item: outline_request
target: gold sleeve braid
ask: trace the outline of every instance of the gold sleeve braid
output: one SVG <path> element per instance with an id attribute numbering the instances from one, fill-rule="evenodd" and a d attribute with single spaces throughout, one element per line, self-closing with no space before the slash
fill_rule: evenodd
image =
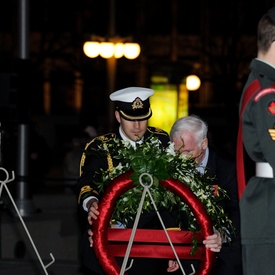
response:
<path id="1" fill-rule="evenodd" d="M 106 137 L 102 136 L 100 137 L 96 137 L 103 141 L 103 145 L 105 149 L 107 152 L 107 159 L 108 167 L 110 178 L 112 178 L 112 174 L 114 167 L 113 168 L 113 163 L 111 155 L 109 152 L 106 142 L 104 142 L 105 138 Z M 82 169 L 84 165 L 86 157 L 86 153 L 85 152 L 89 146 L 95 139 L 94 139 L 87 143 L 84 149 L 84 152 L 81 157 L 79 171 L 80 177 L 83 172 Z M 78 203 L 80 203 L 81 196 L 85 193 L 89 192 L 93 190 L 91 187 L 86 185 L 87 186 L 82 187 L 80 193 L 78 197 Z"/>
<path id="2" fill-rule="evenodd" d="M 112 174 L 114 167 L 113 168 L 113 163 L 110 152 L 109 151 L 107 147 L 107 145 L 108 144 L 104 143 L 104 147 L 108 153 L 107 154 L 107 159 L 109 174 L 110 178 L 112 178 Z"/>
<path id="3" fill-rule="evenodd" d="M 88 143 L 86 145 L 84 149 L 84 153 L 83 151 L 80 161 L 79 172 L 80 177 L 83 171 L 82 170 L 82 168 L 84 165 L 86 157 L 86 153 L 85 152 L 86 150 L 89 146 L 95 139 L 92 140 Z"/>
<path id="4" fill-rule="evenodd" d="M 87 185 L 82 187 L 78 197 L 78 204 L 80 204 L 80 201 L 81 197 L 84 193 L 92 191 L 92 188 L 89 186 Z"/>

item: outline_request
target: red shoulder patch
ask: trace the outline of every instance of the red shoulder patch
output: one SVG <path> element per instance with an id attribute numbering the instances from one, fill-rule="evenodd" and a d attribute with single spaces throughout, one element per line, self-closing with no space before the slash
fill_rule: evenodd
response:
<path id="1" fill-rule="evenodd" d="M 275 101 L 274 101 L 270 102 L 270 103 L 267 108 L 270 114 L 271 113 L 273 116 L 275 113 Z"/>

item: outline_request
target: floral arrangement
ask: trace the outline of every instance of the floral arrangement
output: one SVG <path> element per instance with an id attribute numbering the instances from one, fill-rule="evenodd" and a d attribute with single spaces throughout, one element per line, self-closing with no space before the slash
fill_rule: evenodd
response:
<path id="1" fill-rule="evenodd" d="M 99 147 L 99 151 L 103 154 L 109 153 L 112 157 L 120 161 L 118 165 L 107 171 L 102 170 L 102 182 L 97 183 L 100 192 L 102 193 L 109 182 L 116 177 L 130 170 L 134 170 L 131 178 L 134 183 L 134 187 L 123 194 L 116 204 L 112 218 L 112 222 L 119 222 L 126 226 L 129 221 L 134 219 L 142 196 L 143 188 L 139 183 L 139 176 L 144 173 L 149 173 L 153 178 L 153 184 L 150 188 L 150 192 L 154 200 L 157 207 L 164 207 L 170 211 L 176 207 L 181 211 L 185 211 L 188 219 L 188 230 L 196 232 L 198 228 L 195 217 L 187 205 L 183 202 L 175 195 L 160 185 L 159 181 L 171 178 L 180 180 L 183 184 L 187 184 L 198 198 L 202 201 L 212 221 L 214 227 L 222 233 L 224 237 L 230 240 L 230 232 L 234 232 L 234 228 L 232 222 L 224 212 L 223 208 L 218 205 L 218 202 L 226 198 L 226 191 L 217 186 L 213 189 L 213 180 L 205 175 L 200 173 L 196 168 L 196 163 L 192 156 L 186 156 L 174 150 L 174 145 L 171 141 L 168 147 L 164 148 L 158 138 L 151 136 L 140 144 L 138 142 L 135 148 L 127 141 L 116 139 L 104 143 Z M 143 211 L 149 211 L 153 210 L 153 205 L 151 204 L 149 196 L 146 196 L 143 207 Z"/>

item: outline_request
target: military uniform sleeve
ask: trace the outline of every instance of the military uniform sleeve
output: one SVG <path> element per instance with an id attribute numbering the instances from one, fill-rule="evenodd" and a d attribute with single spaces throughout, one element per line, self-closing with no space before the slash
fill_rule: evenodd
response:
<path id="1" fill-rule="evenodd" d="M 92 196 L 98 199 L 100 195 L 97 190 L 96 182 L 101 182 L 101 169 L 105 170 L 108 169 L 107 158 L 103 154 L 99 152 L 98 147 L 102 142 L 98 137 L 86 145 L 84 152 L 81 159 L 80 166 L 80 177 L 76 186 L 77 203 L 82 206 L 85 199 Z"/>
<path id="2" fill-rule="evenodd" d="M 275 149 L 275 91 L 268 93 L 264 90 L 264 91 L 259 93 L 255 98 L 253 103 L 254 105 L 252 116 L 253 114 L 253 120 L 258 138 L 259 144 L 255 144 L 254 149 L 254 153 L 256 158 L 260 158 L 256 161 L 263 161 L 268 162 L 272 167 L 275 171 L 275 153 L 274 155 Z"/>
<path id="3" fill-rule="evenodd" d="M 273 170 L 275 169 L 275 138 L 274 134 L 275 128 L 275 92 L 272 93 L 259 98 L 259 101 L 255 103 L 256 106 L 254 116 L 255 114 L 255 121 L 260 142 L 260 146 L 262 149 L 264 159 L 272 166 Z"/>

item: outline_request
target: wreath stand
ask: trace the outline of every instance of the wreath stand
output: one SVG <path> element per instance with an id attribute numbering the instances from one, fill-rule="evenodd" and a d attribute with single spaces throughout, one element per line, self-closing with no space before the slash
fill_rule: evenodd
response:
<path id="1" fill-rule="evenodd" d="M 98 260 L 106 274 L 111 275 L 122 275 L 131 268 L 133 261 L 131 261 L 130 266 L 126 267 L 129 257 L 156 258 L 176 259 L 178 263 L 183 275 L 186 275 L 179 260 L 182 259 L 201 259 L 201 264 L 195 275 L 208 275 L 211 271 L 215 257 L 215 253 L 201 245 L 195 256 L 190 256 L 190 250 L 192 246 L 192 242 L 193 232 L 187 231 L 167 231 L 159 214 L 149 189 L 153 182 L 151 175 L 146 173 L 141 175 L 139 179 L 144 189 L 133 227 L 132 229 L 116 229 L 108 228 L 109 224 L 115 205 L 117 198 L 128 190 L 134 187 L 134 182 L 129 178 L 133 171 L 129 171 L 114 179 L 107 187 L 103 197 L 99 203 L 99 208 L 100 214 L 97 220 L 94 221 L 92 226 L 94 243 L 93 247 Z M 207 236 L 213 234 L 213 229 L 210 218 L 202 202 L 197 198 L 189 187 L 178 180 L 172 179 L 160 181 L 161 185 L 175 194 L 190 207 L 200 227 L 200 234 L 196 237 L 202 240 Z M 137 227 L 146 193 L 148 194 L 155 209 L 164 230 L 157 230 L 137 229 Z M 142 184 L 142 178 L 144 174 L 151 178 L 151 184 Z M 125 257 L 121 267 L 116 263 L 115 256 Z M 192 273 L 188 275 L 195 274 L 195 269 Z"/>
<path id="2" fill-rule="evenodd" d="M 55 262 L 55 258 L 53 256 L 51 252 L 50 254 L 51 259 L 52 257 L 52 261 L 46 265 L 45 266 L 36 247 L 27 228 L 23 219 L 20 213 L 12 196 L 7 186 L 7 184 L 15 179 L 14 171 L 12 171 L 12 178 L 9 178 L 9 175 L 6 169 L 0 167 L 0 170 L 4 171 L 5 175 L 6 173 L 6 178 L 2 181 L 0 181 L 0 199 L 2 194 L 3 188 L 5 188 L 8 195 L 20 220 L 27 235 L 30 241 L 42 267 L 46 275 L 48 275 L 48 273 L 46 269 Z"/>

